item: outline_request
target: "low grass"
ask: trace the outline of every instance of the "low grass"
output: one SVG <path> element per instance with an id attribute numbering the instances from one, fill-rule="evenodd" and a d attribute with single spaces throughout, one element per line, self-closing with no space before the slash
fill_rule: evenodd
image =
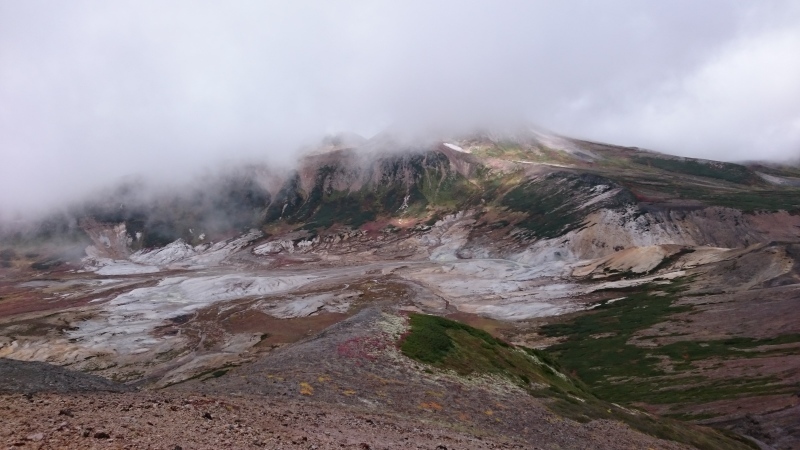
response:
<path id="1" fill-rule="evenodd" d="M 688 444 L 701 449 L 745 449 L 754 448 L 749 442 L 736 436 L 727 436 L 720 432 L 670 419 L 657 418 L 638 411 L 618 407 L 595 397 L 582 382 L 565 374 L 559 362 L 545 351 L 513 346 L 492 336 L 488 333 L 462 323 L 440 317 L 421 314 L 410 314 L 410 332 L 400 341 L 400 349 L 408 357 L 441 369 L 452 370 L 461 375 L 494 374 L 507 377 L 510 381 L 525 389 L 532 395 L 544 399 L 549 409 L 560 416 L 583 422 L 599 419 L 619 420 L 642 432 L 658 437 Z"/>
<path id="2" fill-rule="evenodd" d="M 673 302 L 684 288 L 687 279 L 667 285 L 642 285 L 622 300 L 603 305 L 566 323 L 546 325 L 542 329 L 543 335 L 567 338 L 548 349 L 569 372 L 588 385 L 596 396 L 609 401 L 626 403 L 639 402 L 654 404 L 691 404 L 747 396 L 792 392 L 797 387 L 782 383 L 777 377 L 761 377 L 710 379 L 697 375 L 700 362 L 757 357 L 795 352 L 796 348 L 760 348 L 766 346 L 800 342 L 800 334 L 785 335 L 770 339 L 754 339 L 741 337 L 707 341 L 682 341 L 655 347 L 641 347 L 630 343 L 635 333 L 665 321 L 673 314 L 690 311 L 689 306 L 673 306 Z M 665 365 L 671 367 L 669 372 L 665 370 Z"/>
<path id="3" fill-rule="evenodd" d="M 667 171 L 700 177 L 717 179 L 739 184 L 763 184 L 763 181 L 751 170 L 744 166 L 732 163 L 728 163 L 711 161 L 702 161 L 691 159 L 669 159 L 652 157 L 638 156 L 632 158 L 633 162 Z"/>
<path id="4" fill-rule="evenodd" d="M 759 447 L 745 438 L 725 430 L 718 430 L 685 422 L 672 418 L 654 416 L 632 409 L 621 408 L 593 397 L 585 398 L 579 398 L 572 396 L 565 396 L 557 393 L 551 395 L 554 399 L 549 408 L 555 413 L 567 418 L 583 423 L 600 419 L 620 421 L 643 433 L 659 438 L 687 444 L 695 448 L 705 450 L 717 450 L 722 449 L 733 450 L 758 449 Z"/>
<path id="5" fill-rule="evenodd" d="M 518 348 L 494 337 L 484 331 L 459 322 L 436 316 L 413 313 L 410 317 L 411 330 L 401 343 L 400 348 L 404 355 L 416 360 L 439 368 L 452 370 L 461 375 L 486 374 L 493 374 L 505 376 L 521 387 L 528 388 L 534 385 L 546 385 L 556 387 L 562 392 L 584 394 L 583 388 L 560 376 L 556 362 L 543 352 L 531 349 Z"/>
<path id="6" fill-rule="evenodd" d="M 789 186 L 775 186 L 747 181 L 747 177 L 728 180 L 725 176 L 696 178 L 687 173 L 671 172 L 653 168 L 645 169 L 633 167 L 623 171 L 619 167 L 612 170 L 597 170 L 597 174 L 613 179 L 635 192 L 644 193 L 645 197 L 697 200 L 709 206 L 719 206 L 737 209 L 747 213 L 762 211 L 772 212 L 782 210 L 793 212 L 800 211 L 800 188 Z"/>
<path id="7" fill-rule="evenodd" d="M 571 230 L 580 228 L 589 214 L 600 207 L 617 207 L 633 202 L 634 198 L 625 192 L 619 193 L 614 197 L 587 207 L 580 205 L 596 195 L 591 190 L 599 185 L 614 185 L 611 180 L 596 175 L 588 174 L 576 175 L 564 172 L 552 174 L 541 178 L 521 183 L 511 189 L 497 201 L 498 205 L 526 215 L 525 219 L 517 223 L 518 227 L 529 230 L 538 238 L 550 238 L 559 236 Z"/>
<path id="8" fill-rule="evenodd" d="M 706 196 L 702 199 L 708 203 L 718 206 L 722 206 L 739 209 L 745 212 L 764 211 L 768 211 L 772 212 L 782 210 L 793 212 L 800 210 L 800 189 L 794 188 L 786 188 L 784 189 L 747 191 L 727 194 L 711 194 Z"/>

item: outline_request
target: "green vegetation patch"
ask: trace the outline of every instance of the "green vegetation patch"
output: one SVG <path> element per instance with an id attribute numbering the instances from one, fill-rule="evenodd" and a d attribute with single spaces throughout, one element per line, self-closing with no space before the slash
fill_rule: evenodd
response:
<path id="1" fill-rule="evenodd" d="M 433 151 L 381 159 L 361 172 L 339 165 L 326 165 L 319 169 L 314 184 L 304 199 L 296 200 L 280 213 L 291 223 L 303 223 L 306 229 L 326 228 L 338 223 L 356 228 L 379 217 L 407 215 L 424 216 L 430 210 L 455 211 L 479 202 L 479 188 L 462 175 L 451 169 L 449 161 L 445 155 Z M 370 180 L 362 185 L 354 183 L 358 188 L 348 189 L 341 180 Z M 266 218 L 276 217 L 277 209 L 269 209 Z M 299 190 L 299 185 L 293 185 L 292 189 Z M 279 194 L 280 199 L 289 194 Z"/>
<path id="2" fill-rule="evenodd" d="M 763 181 L 751 170 L 744 166 L 737 164 L 711 161 L 703 162 L 692 159 L 669 159 L 650 157 L 637 156 L 632 158 L 635 163 L 652 167 L 672 172 L 708 178 L 717 179 L 739 184 L 763 184 Z"/>
<path id="3" fill-rule="evenodd" d="M 614 197 L 581 209 L 580 205 L 596 195 L 594 188 L 604 184 L 609 190 L 615 183 L 608 179 L 596 175 L 588 174 L 577 175 L 566 173 L 556 173 L 518 185 L 506 193 L 500 201 L 500 205 L 527 215 L 527 217 L 516 225 L 531 231 L 539 238 L 552 238 L 582 226 L 586 217 L 592 212 L 602 207 L 609 208 L 618 207 L 634 201 L 633 196 L 625 191 L 619 193 Z"/>
<path id="4" fill-rule="evenodd" d="M 635 333 L 665 321 L 673 314 L 690 311 L 692 307 L 671 305 L 685 285 L 685 280 L 666 285 L 642 285 L 622 300 L 603 305 L 566 323 L 546 325 L 542 330 L 545 335 L 563 337 L 567 339 L 548 349 L 571 373 L 589 386 L 594 394 L 608 401 L 621 402 L 643 402 L 653 404 L 690 404 L 744 396 L 777 394 L 792 391 L 797 388 L 782 383 L 776 377 L 761 377 L 710 379 L 689 371 L 697 368 L 701 361 L 710 362 L 734 358 L 750 358 L 795 352 L 796 348 L 762 348 L 766 346 L 800 342 L 799 335 L 786 335 L 771 339 L 735 338 L 702 342 L 682 341 L 655 347 L 640 347 L 630 343 Z"/>
<path id="5" fill-rule="evenodd" d="M 461 375 L 484 374 L 495 374 L 508 377 L 511 381 L 525 388 L 537 385 L 553 386 L 561 392 L 584 395 L 583 389 L 559 373 L 557 363 L 544 353 L 536 350 L 516 348 L 484 331 L 459 322 L 436 316 L 413 313 L 410 317 L 411 330 L 400 343 L 402 353 L 413 359 L 439 368 L 452 370 Z"/>
<path id="6" fill-rule="evenodd" d="M 472 153 L 480 157 L 490 157 L 511 160 L 524 160 L 529 161 L 537 158 L 537 153 L 529 148 L 525 148 L 518 143 L 509 141 L 501 141 L 499 142 L 478 146 L 472 149 Z"/>
<path id="7" fill-rule="evenodd" d="M 493 337 L 488 333 L 465 324 L 440 317 L 421 314 L 410 314 L 410 331 L 400 342 L 401 351 L 408 357 L 439 368 L 452 370 L 462 375 L 481 374 L 499 374 L 527 390 L 531 395 L 544 399 L 549 409 L 560 416 L 583 422 L 599 419 L 604 419 L 621 421 L 642 432 L 658 437 L 688 444 L 701 449 L 745 449 L 754 448 L 747 442 L 734 436 L 728 436 L 711 429 L 652 416 L 645 413 L 612 405 L 592 395 L 583 383 L 565 374 L 558 361 L 545 351 L 513 346 Z"/>
<path id="8" fill-rule="evenodd" d="M 459 355 L 474 350 L 483 356 L 496 356 L 499 349 L 511 349 L 510 345 L 493 337 L 489 333 L 462 323 L 437 316 L 418 314 L 410 315 L 411 331 L 402 342 L 401 349 L 405 355 L 419 361 L 431 364 L 442 364 L 446 361 L 461 374 L 468 374 L 481 368 L 477 366 L 470 365 L 454 367 L 452 363 L 458 361 L 458 356 L 475 356 L 473 355 Z M 488 355 L 484 350 L 488 350 L 492 354 Z"/>
<path id="9" fill-rule="evenodd" d="M 786 188 L 784 189 L 747 191 L 725 194 L 713 194 L 705 196 L 701 199 L 710 204 L 738 209 L 746 212 L 763 211 L 770 211 L 772 212 L 782 210 L 793 212 L 800 210 L 800 189 L 794 188 Z"/>
<path id="10" fill-rule="evenodd" d="M 641 432 L 658 438 L 687 444 L 697 449 L 708 450 L 726 449 L 731 450 L 757 449 L 760 448 L 747 439 L 726 430 L 718 430 L 696 425 L 671 418 L 652 416 L 646 413 L 632 409 L 621 408 L 593 397 L 582 398 L 555 393 L 550 393 L 554 400 L 548 406 L 550 410 L 559 415 L 583 423 L 599 419 L 620 421 Z"/>
<path id="11" fill-rule="evenodd" d="M 727 207 L 741 210 L 745 212 L 786 210 L 791 211 L 800 211 L 800 189 L 796 186 L 776 186 L 768 184 L 749 168 L 742 165 L 709 161 L 703 162 L 695 160 L 665 159 L 654 157 L 636 156 L 631 158 L 632 164 L 610 167 L 596 168 L 598 175 L 609 177 L 637 193 L 638 201 L 657 202 L 666 198 L 697 200 L 707 205 Z"/>

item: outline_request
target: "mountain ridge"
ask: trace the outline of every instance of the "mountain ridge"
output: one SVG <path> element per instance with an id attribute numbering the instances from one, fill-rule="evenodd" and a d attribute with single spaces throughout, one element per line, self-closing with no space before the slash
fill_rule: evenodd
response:
<path id="1" fill-rule="evenodd" d="M 54 363 L 153 390 L 223 393 L 232 386 L 248 395 L 290 395 L 322 401 L 377 405 L 387 411 L 402 401 L 399 392 L 371 382 L 355 386 L 367 376 L 419 387 L 434 382 L 444 368 L 419 366 L 391 351 L 413 327 L 414 313 L 446 317 L 483 329 L 489 336 L 454 325 L 437 338 L 470 347 L 478 335 L 488 347 L 504 341 L 518 349 L 539 348 L 555 356 L 566 377 L 586 385 L 587 399 L 545 395 L 546 412 L 574 421 L 622 420 L 601 415 L 597 405 L 613 404 L 656 417 L 651 425 L 622 425 L 699 448 L 720 448 L 715 432 L 680 433 L 663 415 L 734 431 L 779 448 L 792 448 L 800 437 L 783 416 L 798 404 L 794 394 L 799 383 L 797 290 L 800 285 L 800 190 L 792 184 L 795 169 L 702 161 L 530 132 L 522 135 L 478 135 L 401 145 L 386 134 L 371 140 L 330 138 L 290 171 L 253 163 L 160 195 L 143 194 L 141 185 L 129 185 L 43 221 L 28 234 L 8 232 L 1 238 L 0 357 Z M 461 420 L 434 397 L 404 406 Z M 492 394 L 487 385 L 459 396 L 461 380 L 445 390 L 453 403 Z M 266 361 L 282 367 L 268 382 L 253 376 L 253 369 Z M 353 367 L 387 355 L 400 365 L 363 371 Z M 309 343 L 331 341 L 336 354 L 323 360 Z M 349 321 L 361 324 L 357 335 L 335 334 Z M 488 353 L 501 368 L 515 354 Z M 355 319 L 372 307 L 369 324 Z M 311 373 L 324 362 L 332 373 Z M 387 339 L 386 322 L 397 326 Z"/>

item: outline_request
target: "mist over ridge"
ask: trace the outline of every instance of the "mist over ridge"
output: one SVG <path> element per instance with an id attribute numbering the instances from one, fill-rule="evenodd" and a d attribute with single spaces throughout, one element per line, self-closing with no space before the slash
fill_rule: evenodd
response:
<path id="1" fill-rule="evenodd" d="M 1 443 L 17 448 L 82 448 L 124 443 L 127 448 L 405 448 L 702 449 L 800 448 L 800 1 L 642 0 L 294 0 L 114 0 L 0 0 L 0 403 Z"/>
<path id="2" fill-rule="evenodd" d="M 0 14 L 0 217 L 50 210 L 112 186 L 125 177 L 143 177 L 160 184 L 187 181 L 222 164 L 236 165 L 246 161 L 291 168 L 303 150 L 314 146 L 327 135 L 350 131 L 369 139 L 388 129 L 396 134 L 502 126 L 511 123 L 533 123 L 566 136 L 713 160 L 797 160 L 800 149 L 800 66 L 795 55 L 800 53 L 800 8 L 791 1 L 768 1 L 753 5 L 714 1 L 699 4 L 687 1 L 660 5 L 618 0 L 600 3 L 575 1 L 552 4 L 524 2 L 405 2 L 396 4 L 355 1 L 326 5 L 298 2 L 291 4 L 239 1 L 222 6 L 207 2 L 73 2 L 65 6 L 37 1 L 2 4 Z"/>

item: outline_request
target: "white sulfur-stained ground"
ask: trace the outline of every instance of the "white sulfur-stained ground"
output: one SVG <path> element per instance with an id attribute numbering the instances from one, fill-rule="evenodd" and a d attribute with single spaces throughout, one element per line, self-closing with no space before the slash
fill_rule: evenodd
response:
<path id="1" fill-rule="evenodd" d="M 68 332 L 68 337 L 100 353 L 136 354 L 149 352 L 162 341 L 173 337 L 153 338 L 152 331 L 164 322 L 174 318 L 192 313 L 211 304 L 236 299 L 269 295 L 281 292 L 286 292 L 315 280 L 314 276 L 293 276 L 271 277 L 229 274 L 231 275 L 191 277 L 175 277 L 165 278 L 157 286 L 135 289 L 119 296 L 104 304 L 95 318 L 81 323 L 77 330 Z"/>
<path id="2" fill-rule="evenodd" d="M 446 216 L 419 232 L 400 237 L 384 234 L 369 237 L 363 230 L 346 230 L 325 237 L 297 231 L 262 241 L 262 232 L 254 231 L 226 241 L 192 246 L 180 240 L 161 248 L 134 252 L 126 259 L 113 259 L 89 248 L 83 269 L 61 278 L 20 282 L 21 292 L 31 291 L 47 304 L 70 301 L 67 308 L 53 306 L 55 312 L 39 309 L 0 322 L 0 357 L 51 362 L 132 380 L 148 376 L 167 382 L 178 381 L 206 369 L 228 363 L 249 351 L 271 332 L 264 325 L 224 328 L 224 317 L 234 313 L 260 324 L 307 319 L 310 327 L 290 332 L 295 340 L 314 328 L 314 318 L 332 314 L 340 319 L 357 310 L 361 297 L 393 305 L 402 310 L 442 314 L 465 313 L 510 322 L 563 314 L 591 307 L 588 298 L 603 290 L 624 288 L 646 283 L 662 283 L 688 274 L 697 267 L 740 257 L 756 247 L 736 249 L 695 245 L 700 238 L 723 243 L 737 236 L 716 236 L 715 230 L 698 227 L 675 228 L 665 222 L 649 224 L 626 211 L 602 212 L 589 217 L 587 226 L 556 239 L 539 240 L 523 246 L 512 246 L 500 256 L 495 248 L 471 243 L 477 216 L 469 210 Z M 748 283 L 754 285 L 789 271 L 792 262 L 776 249 L 766 260 Z M 652 227 L 649 235 L 636 230 L 643 226 Z M 752 231 L 736 229 L 745 240 Z M 402 291 L 410 293 L 400 302 L 398 295 Z M 289 264 L 272 265 L 279 259 Z M 393 289 L 380 287 L 393 282 Z"/>

